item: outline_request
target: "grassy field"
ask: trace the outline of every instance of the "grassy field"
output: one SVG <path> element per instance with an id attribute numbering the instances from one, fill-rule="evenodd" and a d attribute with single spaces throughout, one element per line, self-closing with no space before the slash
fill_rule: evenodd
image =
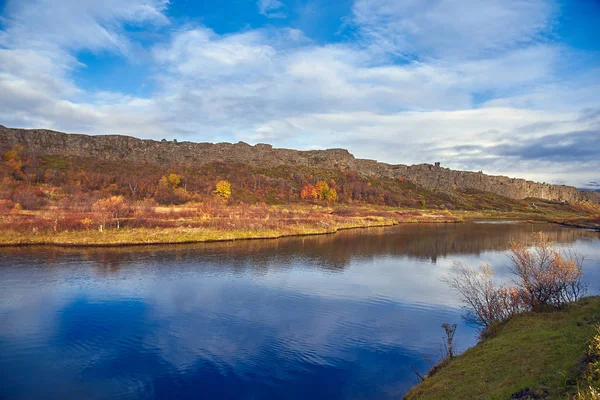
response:
<path id="1" fill-rule="evenodd" d="M 82 246 L 130 245 L 145 244 L 190 243 L 231 240 L 274 238 L 289 236 L 333 233 L 339 230 L 357 228 L 395 225 L 399 223 L 436 222 L 452 223 L 463 221 L 450 212 L 436 211 L 394 210 L 369 207 L 345 207 L 295 206 L 266 206 L 224 207 L 209 211 L 192 207 L 157 207 L 151 210 L 134 210 L 131 216 L 120 219 L 120 229 L 116 228 L 114 220 L 109 218 L 101 225 L 97 216 L 93 217 L 85 213 L 75 214 L 60 210 L 22 211 L 0 216 L 0 246 L 44 244 L 49 245 Z"/>
<path id="2" fill-rule="evenodd" d="M 554 399 L 569 398 L 577 393 L 579 383 L 581 391 L 587 389 L 587 384 L 583 384 L 581 377 L 585 365 L 583 361 L 588 344 L 597 332 L 597 327 L 600 320 L 600 297 L 589 297 L 572 304 L 565 311 L 544 313 L 528 313 L 515 316 L 501 327 L 495 337 L 484 340 L 464 353 L 450 361 L 432 376 L 428 377 L 420 384 L 409 391 L 405 399 L 471 399 L 548 398 Z"/>
<path id="3" fill-rule="evenodd" d="M 39 244 L 73 246 L 92 246 L 185 243 L 248 239 L 273 238 L 288 236 L 333 233 L 341 229 L 394 225 L 401 223 L 452 223 L 475 219 L 516 219 L 536 221 L 581 221 L 594 215 L 598 208 L 588 209 L 571 206 L 542 205 L 534 210 L 510 211 L 488 210 L 461 210 L 400 208 L 366 205 L 316 205 L 295 203 L 287 205 L 250 205 L 236 206 L 193 204 L 178 206 L 155 206 L 133 205 L 117 220 L 114 215 L 91 212 L 80 212 L 51 206 L 40 210 L 8 210 L 0 213 L 0 246 Z"/>

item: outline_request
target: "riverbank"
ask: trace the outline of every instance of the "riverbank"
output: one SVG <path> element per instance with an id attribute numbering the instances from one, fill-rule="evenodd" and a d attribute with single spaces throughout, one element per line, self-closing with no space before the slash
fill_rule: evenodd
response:
<path id="1" fill-rule="evenodd" d="M 448 223 L 463 222 L 460 218 L 448 212 L 439 211 L 389 210 L 360 207 L 333 208 L 317 206 L 292 207 L 278 206 L 273 207 L 248 206 L 244 207 L 225 207 L 210 211 L 187 207 L 158 207 L 150 211 L 142 211 L 134 217 L 120 219 L 120 229 L 106 223 L 99 225 L 88 223 L 91 219 L 84 215 L 57 215 L 57 211 L 35 212 L 22 212 L 1 217 L 3 228 L 0 237 L 0 246 L 48 245 L 67 246 L 111 246 L 196 243 L 256 239 L 269 239 L 294 236 L 329 234 L 345 229 L 391 226 L 400 223 L 422 223 L 429 222 Z"/>
<path id="2" fill-rule="evenodd" d="M 256 239 L 269 239 L 293 236 L 331 234 L 343 229 L 351 229 L 390 226 L 403 223 L 456 223 L 471 220 L 523 220 L 537 222 L 548 222 L 585 217 L 570 210 L 558 212 L 554 210 L 524 212 L 488 210 L 467 211 L 463 210 L 416 209 L 364 206 L 285 205 L 273 206 L 256 205 L 234 206 L 213 205 L 209 207 L 200 204 L 194 205 L 163 207 L 138 207 L 129 209 L 125 217 L 112 214 L 102 214 L 87 212 L 75 212 L 53 208 L 35 211 L 15 210 L 0 215 L 0 246 L 50 245 L 63 246 L 113 246 L 196 243 Z"/>
<path id="3" fill-rule="evenodd" d="M 482 398 L 491 399 L 568 398 L 589 390 L 589 385 L 599 385 L 597 381 L 587 379 L 590 374 L 586 371 L 593 357 L 586 353 L 590 342 L 597 333 L 600 320 L 600 296 L 585 298 L 569 306 L 564 311 L 543 313 L 528 313 L 517 315 L 501 326 L 494 337 L 483 340 L 461 355 L 447 362 L 431 376 L 426 377 L 424 381 L 410 390 L 404 399 L 469 399 Z"/>

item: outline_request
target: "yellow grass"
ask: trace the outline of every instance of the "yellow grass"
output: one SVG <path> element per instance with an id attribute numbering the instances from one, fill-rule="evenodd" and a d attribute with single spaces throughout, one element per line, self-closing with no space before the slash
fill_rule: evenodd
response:
<path id="1" fill-rule="evenodd" d="M 87 229 L 71 230 L 49 227 L 40 230 L 34 226 L 29 228 L 15 228 L 20 218 L 34 218 L 51 223 L 56 219 L 68 216 L 69 212 L 65 210 L 51 209 L 36 211 L 21 211 L 0 215 L 0 246 L 32 245 L 93 246 L 190 243 L 267 238 L 334 233 L 342 229 L 389 226 L 401 223 L 452 223 L 472 219 L 525 219 L 551 220 L 557 215 L 547 215 L 545 219 L 539 214 L 492 211 L 458 211 L 423 209 L 418 210 L 371 206 L 327 206 L 304 204 L 274 206 L 235 206 L 206 210 L 200 205 L 157 207 L 153 210 L 152 218 L 170 226 L 157 228 L 140 227 L 136 228 L 127 227 L 127 222 L 144 215 L 141 208 L 133 211 L 130 217 L 121 220 L 121 229 L 109 228 L 99 229 L 99 223 L 90 224 Z"/>

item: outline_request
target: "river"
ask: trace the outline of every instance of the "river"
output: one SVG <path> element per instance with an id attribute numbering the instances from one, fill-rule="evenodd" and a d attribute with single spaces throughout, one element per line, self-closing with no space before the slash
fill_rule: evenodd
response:
<path id="1" fill-rule="evenodd" d="M 600 233 L 554 225 L 507 222 L 473 222 L 461 224 L 418 224 L 345 231 L 332 235 L 192 245 L 78 249 L 31 247 L 0 249 L 0 399 L 150 399 L 157 398 L 198 399 L 397 399 L 418 380 L 412 369 L 424 374 L 438 357 L 444 338 L 442 323 L 458 323 L 455 344 L 461 351 L 475 344 L 478 330 L 462 321 L 457 296 L 439 280 L 451 269 L 454 260 L 473 265 L 487 261 L 496 269 L 498 281 L 510 281 L 506 251 L 509 239 L 530 240 L 533 232 L 542 230 L 561 246 L 571 246 L 587 256 L 584 269 L 586 281 L 590 282 L 589 294 L 600 293 Z"/>

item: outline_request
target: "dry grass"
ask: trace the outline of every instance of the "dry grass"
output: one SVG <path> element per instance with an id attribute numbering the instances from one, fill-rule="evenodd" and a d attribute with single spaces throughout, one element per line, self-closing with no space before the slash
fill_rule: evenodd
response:
<path id="1" fill-rule="evenodd" d="M 121 229 L 116 229 L 108 217 L 91 213 L 69 213 L 61 210 L 23 211 L 6 213 L 0 217 L 0 245 L 54 244 L 59 245 L 124 245 L 170 243 L 184 243 L 281 237 L 288 236 L 333 233 L 341 229 L 393 225 L 399 222 L 398 216 L 392 212 L 361 209 L 352 209 L 337 214 L 333 208 L 312 206 L 291 207 L 275 206 L 232 207 L 216 206 L 208 209 L 204 206 L 186 206 L 184 207 L 163 207 L 149 211 L 145 209 L 133 209 L 128 217 L 121 219 Z"/>
<path id="2" fill-rule="evenodd" d="M 398 208 L 381 206 L 320 205 L 304 204 L 274 205 L 249 205 L 227 206 L 217 202 L 165 207 L 140 203 L 132 206 L 128 214 L 120 219 L 121 229 L 116 230 L 116 222 L 109 216 L 94 212 L 76 211 L 54 207 L 47 207 L 41 210 L 0 210 L 0 245 L 54 244 L 59 245 L 113 245 L 204 242 L 211 241 L 266 238 L 273 238 L 286 236 L 331 233 L 341 229 L 392 225 L 400 223 L 448 223 L 461 222 L 468 219 L 533 219 L 533 215 L 529 213 L 490 211 L 455 211 L 431 209 Z M 534 216 L 539 220 L 553 220 L 556 214 L 538 214 Z M 572 218 L 577 214 L 567 214 Z"/>

